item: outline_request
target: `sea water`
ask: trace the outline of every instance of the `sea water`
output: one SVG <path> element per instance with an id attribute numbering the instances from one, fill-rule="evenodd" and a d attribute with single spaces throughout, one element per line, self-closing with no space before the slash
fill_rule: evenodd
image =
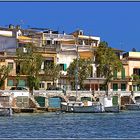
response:
<path id="1" fill-rule="evenodd" d="M 124 111 L 126 112 L 114 113 L 44 113 L 38 114 L 40 113 L 26 114 L 28 113 L 14 114 L 13 116 L 9 117 L 0 117 L 0 138 L 53 138 L 64 138 L 62 139 L 71 138 L 79 138 L 77 139 L 84 138 L 136 138 L 140 138 L 140 112 L 133 111 L 129 112 L 130 111 Z"/>

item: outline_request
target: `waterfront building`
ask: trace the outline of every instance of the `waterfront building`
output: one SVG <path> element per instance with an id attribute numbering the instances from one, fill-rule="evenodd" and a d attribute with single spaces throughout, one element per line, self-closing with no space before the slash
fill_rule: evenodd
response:
<path id="1" fill-rule="evenodd" d="M 52 80 L 47 78 L 44 71 L 45 66 L 49 63 L 53 63 L 57 64 L 61 66 L 61 74 L 59 79 L 55 81 L 55 86 L 63 88 L 67 90 L 71 90 L 72 89 L 70 81 L 68 80 L 66 71 L 73 59 L 77 58 L 77 53 L 80 58 L 90 59 L 95 60 L 94 52 L 98 46 L 100 42 L 100 37 L 85 35 L 83 30 L 77 30 L 69 34 L 64 33 L 59 33 L 58 31 L 54 31 L 49 29 L 35 28 L 26 29 L 22 29 L 18 26 L 14 27 L 13 25 L 9 25 L 9 28 L 1 27 L 0 28 L 0 65 L 9 65 L 12 69 L 8 77 L 5 81 L 4 85 L 2 89 L 9 89 L 13 86 L 19 85 L 20 86 L 27 86 L 26 75 L 20 75 L 20 79 L 18 84 L 16 79 L 19 69 L 19 67 L 16 62 L 16 49 L 21 48 L 26 54 L 26 49 L 24 46 L 28 43 L 33 43 L 36 47 L 34 52 L 40 53 L 43 57 L 43 61 L 41 66 L 40 77 L 40 89 L 47 89 L 53 84 Z M 114 51 L 118 57 L 119 57 L 123 64 L 123 68 L 121 72 L 114 71 L 112 80 L 109 85 L 109 91 L 127 91 L 136 90 L 134 91 L 140 90 L 139 84 L 132 79 L 132 75 L 135 74 L 140 75 L 140 52 L 132 52 L 124 53 L 122 50 L 114 49 Z M 84 81 L 85 87 L 87 90 L 96 91 L 103 91 L 103 85 L 105 78 L 97 76 L 97 67 L 93 62 L 92 67 L 92 71 L 91 76 Z M 78 46 L 78 52 L 77 51 Z"/>
<path id="2" fill-rule="evenodd" d="M 133 75 L 140 76 L 140 52 L 135 52 L 129 51 L 131 52 L 127 52 L 123 54 L 123 59 L 122 59 L 125 63 L 125 67 L 126 77 L 128 80 L 128 90 L 131 91 L 140 91 L 140 83 L 139 83 L 136 81 L 135 80 L 133 76 Z"/>

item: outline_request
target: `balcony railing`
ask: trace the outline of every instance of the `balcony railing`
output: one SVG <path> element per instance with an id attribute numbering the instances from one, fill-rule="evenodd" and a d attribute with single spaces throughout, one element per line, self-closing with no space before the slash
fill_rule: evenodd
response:
<path id="1" fill-rule="evenodd" d="M 130 81 L 130 76 L 124 76 L 126 77 L 118 76 L 117 77 L 113 77 L 113 80 L 125 80 Z"/>
<path id="2" fill-rule="evenodd" d="M 47 39 L 69 39 L 73 40 L 74 38 L 74 36 L 72 35 L 58 34 L 56 34 L 44 33 L 44 37 Z"/>
<path id="3" fill-rule="evenodd" d="M 34 48 L 34 51 L 37 52 L 41 52 L 52 51 L 56 51 L 56 47 L 51 47 L 53 46 L 48 47 L 50 46 L 46 47 L 47 46 L 43 47 L 38 47 Z"/>
<path id="4" fill-rule="evenodd" d="M 78 51 L 91 51 L 91 46 L 89 45 L 80 45 L 76 46 L 75 44 L 62 44 L 61 47 L 62 50 L 77 50 L 76 47 L 78 47 Z"/>

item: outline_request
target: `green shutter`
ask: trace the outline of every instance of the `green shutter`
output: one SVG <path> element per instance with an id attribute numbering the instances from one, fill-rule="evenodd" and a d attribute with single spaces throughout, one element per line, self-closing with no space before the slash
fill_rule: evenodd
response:
<path id="1" fill-rule="evenodd" d="M 67 64 L 64 64 L 64 70 L 65 72 L 67 68 Z"/>
<path id="2" fill-rule="evenodd" d="M 138 83 L 137 87 L 137 91 L 140 91 L 140 85 Z"/>
<path id="3" fill-rule="evenodd" d="M 118 105 L 118 96 L 113 96 L 113 100 L 112 101 L 113 105 Z"/>
<path id="4" fill-rule="evenodd" d="M 121 84 L 121 91 L 126 91 L 126 84 Z"/>
<path id="5" fill-rule="evenodd" d="M 116 80 L 117 76 L 117 70 L 114 70 L 113 75 L 113 76 Z"/>
<path id="6" fill-rule="evenodd" d="M 19 80 L 18 86 L 25 86 L 25 80 Z"/>
<path id="7" fill-rule="evenodd" d="M 125 69 L 123 68 L 121 72 L 121 75 L 122 79 L 125 79 Z"/>
<path id="8" fill-rule="evenodd" d="M 118 84 L 113 84 L 113 91 L 118 91 Z"/>
<path id="9" fill-rule="evenodd" d="M 8 80 L 7 85 L 8 86 L 13 86 L 14 82 L 13 84 L 13 80 Z"/>

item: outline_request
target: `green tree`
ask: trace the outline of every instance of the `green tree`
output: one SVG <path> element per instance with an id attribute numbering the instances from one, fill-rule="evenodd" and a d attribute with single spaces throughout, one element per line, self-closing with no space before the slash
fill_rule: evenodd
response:
<path id="1" fill-rule="evenodd" d="M 55 81 L 60 77 L 60 72 L 61 68 L 60 70 L 60 65 L 52 63 L 45 65 L 45 74 L 47 78 L 48 80 L 48 78 L 53 81 L 53 87 L 55 85 Z"/>
<path id="2" fill-rule="evenodd" d="M 29 43 L 24 47 L 25 51 L 23 51 L 23 48 L 18 48 L 17 53 L 17 66 L 18 64 L 20 69 L 19 73 L 23 75 L 27 75 L 28 86 L 32 94 L 34 88 L 35 89 L 39 89 L 39 73 L 41 69 L 42 59 L 42 55 L 38 53 L 35 52 L 35 45 L 33 43 Z"/>
<path id="3" fill-rule="evenodd" d="M 137 84 L 135 85 L 140 86 L 140 76 L 136 74 L 132 74 L 130 78 L 130 79 L 132 83 L 131 93 L 133 94 L 133 90 L 134 92 L 133 88 L 134 84 Z M 139 88 L 139 90 L 140 90 L 140 89 Z"/>
<path id="4" fill-rule="evenodd" d="M 105 83 L 106 89 L 106 93 L 108 96 L 108 85 L 111 80 L 112 80 L 114 70 L 115 71 L 120 71 L 122 68 L 122 63 L 119 58 L 115 53 L 111 47 L 109 47 L 107 42 L 101 42 L 98 47 L 95 54 L 96 54 L 96 58 L 95 62 L 97 66 L 97 72 L 98 77 L 105 77 L 106 79 L 104 85 Z"/>
<path id="5" fill-rule="evenodd" d="M 5 80 L 8 76 L 11 70 L 9 66 L 2 65 L 0 68 L 0 89 L 3 85 Z"/>
<path id="6" fill-rule="evenodd" d="M 70 65 L 67 70 L 67 74 L 69 78 L 70 82 L 71 80 L 73 84 L 72 86 L 73 86 L 75 90 L 76 81 L 75 79 L 77 75 L 78 77 L 78 84 L 80 85 L 80 89 L 84 89 L 84 80 L 89 77 L 90 77 L 91 73 L 91 67 L 92 69 L 91 64 L 91 60 L 89 59 L 85 59 L 79 58 L 78 61 L 78 70 L 77 67 L 77 59 L 74 59 L 72 63 Z"/>

